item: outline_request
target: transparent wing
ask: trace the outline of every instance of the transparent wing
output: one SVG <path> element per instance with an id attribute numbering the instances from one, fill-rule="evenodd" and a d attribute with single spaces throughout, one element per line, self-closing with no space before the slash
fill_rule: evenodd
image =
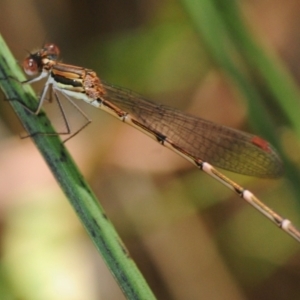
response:
<path id="1" fill-rule="evenodd" d="M 277 177 L 281 175 L 283 171 L 282 163 L 276 152 L 270 144 L 264 140 L 256 136 L 202 119 L 182 112 L 173 108 L 167 106 L 156 104 L 131 91 L 110 85 L 111 84 L 101 82 L 106 91 L 104 98 L 130 114 L 145 126 L 164 135 L 175 144 L 193 156 L 221 168 L 241 174 L 262 177 Z"/>

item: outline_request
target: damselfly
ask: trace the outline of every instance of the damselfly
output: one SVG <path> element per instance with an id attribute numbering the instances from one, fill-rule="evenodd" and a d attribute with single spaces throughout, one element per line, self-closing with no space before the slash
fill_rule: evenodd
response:
<path id="1" fill-rule="evenodd" d="M 58 62 L 59 50 L 55 44 L 47 44 L 41 49 L 31 54 L 23 61 L 23 68 L 27 75 L 37 76 L 22 83 L 30 84 L 46 77 L 46 82 L 38 103 L 37 109 L 33 113 L 38 115 L 49 91 L 53 91 L 60 108 L 62 109 L 57 92 L 62 93 L 75 107 L 79 109 L 72 99 L 76 98 L 84 101 L 107 112 L 115 117 L 139 130 L 194 164 L 194 165 L 232 190 L 291 236 L 300 242 L 300 233 L 289 220 L 282 217 L 263 203 L 249 191 L 245 189 L 215 169 L 212 165 L 234 172 L 251 176 L 275 178 L 282 174 L 282 164 L 278 155 L 268 142 L 257 136 L 213 123 L 182 112 L 170 107 L 154 103 L 133 92 L 111 85 L 101 80 L 93 70 Z M 86 115 L 80 110 L 87 120 L 85 126 L 90 122 Z"/>

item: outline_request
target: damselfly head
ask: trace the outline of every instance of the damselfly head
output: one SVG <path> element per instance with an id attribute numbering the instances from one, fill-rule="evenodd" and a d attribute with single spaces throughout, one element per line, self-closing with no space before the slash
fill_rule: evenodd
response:
<path id="1" fill-rule="evenodd" d="M 54 64 L 58 57 L 60 52 L 58 47 L 54 44 L 50 43 L 46 43 L 43 48 L 33 53 L 30 53 L 28 57 L 25 58 L 22 65 L 24 70 L 27 75 L 32 76 L 36 75 L 42 72 L 43 70 L 44 69 L 49 70 L 52 65 Z"/>

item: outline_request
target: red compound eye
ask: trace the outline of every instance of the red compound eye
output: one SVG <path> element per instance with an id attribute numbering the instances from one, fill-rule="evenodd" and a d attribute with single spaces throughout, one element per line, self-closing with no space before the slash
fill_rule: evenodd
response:
<path id="1" fill-rule="evenodd" d="M 23 63 L 23 68 L 26 74 L 30 76 L 36 75 L 38 72 L 38 65 L 36 61 L 31 57 L 29 57 L 25 59 Z"/>
<path id="2" fill-rule="evenodd" d="M 60 51 L 58 47 L 54 44 L 53 43 L 49 43 L 44 45 L 44 50 L 46 51 L 47 55 L 47 56 L 51 56 L 52 59 L 54 59 L 58 57 L 60 53 Z"/>

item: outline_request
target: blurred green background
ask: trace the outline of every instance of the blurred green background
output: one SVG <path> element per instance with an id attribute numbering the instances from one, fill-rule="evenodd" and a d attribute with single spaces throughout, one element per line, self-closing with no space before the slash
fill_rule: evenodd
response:
<path id="1" fill-rule="evenodd" d="M 62 61 L 93 69 L 108 82 L 131 89 L 155 101 L 176 107 L 212 121 L 260 135 L 271 141 L 278 149 L 285 163 L 285 176 L 278 180 L 257 179 L 225 172 L 228 176 L 252 191 L 264 202 L 300 226 L 300 138 L 298 88 L 300 75 L 299 60 L 299 23 L 300 3 L 295 0 L 281 1 L 251 0 L 226 3 L 220 0 L 178 1 L 171 0 L 127 1 L 57 1 L 1 0 L 0 5 L 0 32 L 21 64 L 28 51 L 41 47 L 44 42 L 54 42 L 60 47 Z M 97 195 L 133 257 L 158 299 L 298 299 L 300 295 L 299 286 L 299 245 L 229 190 L 179 157 L 128 126 L 93 108 L 83 104 L 82 108 L 93 120 L 92 124 L 69 142 L 67 146 Z M 120 291 L 31 141 L 18 139 L 23 128 L 6 101 L 0 101 L 0 247 L 0 299 L 125 299 Z M 56 107 L 45 107 L 58 130 L 64 126 Z M 75 130 L 83 121 L 70 107 L 71 125 Z M 38 84 L 34 86 L 39 93 L 42 86 Z"/>

